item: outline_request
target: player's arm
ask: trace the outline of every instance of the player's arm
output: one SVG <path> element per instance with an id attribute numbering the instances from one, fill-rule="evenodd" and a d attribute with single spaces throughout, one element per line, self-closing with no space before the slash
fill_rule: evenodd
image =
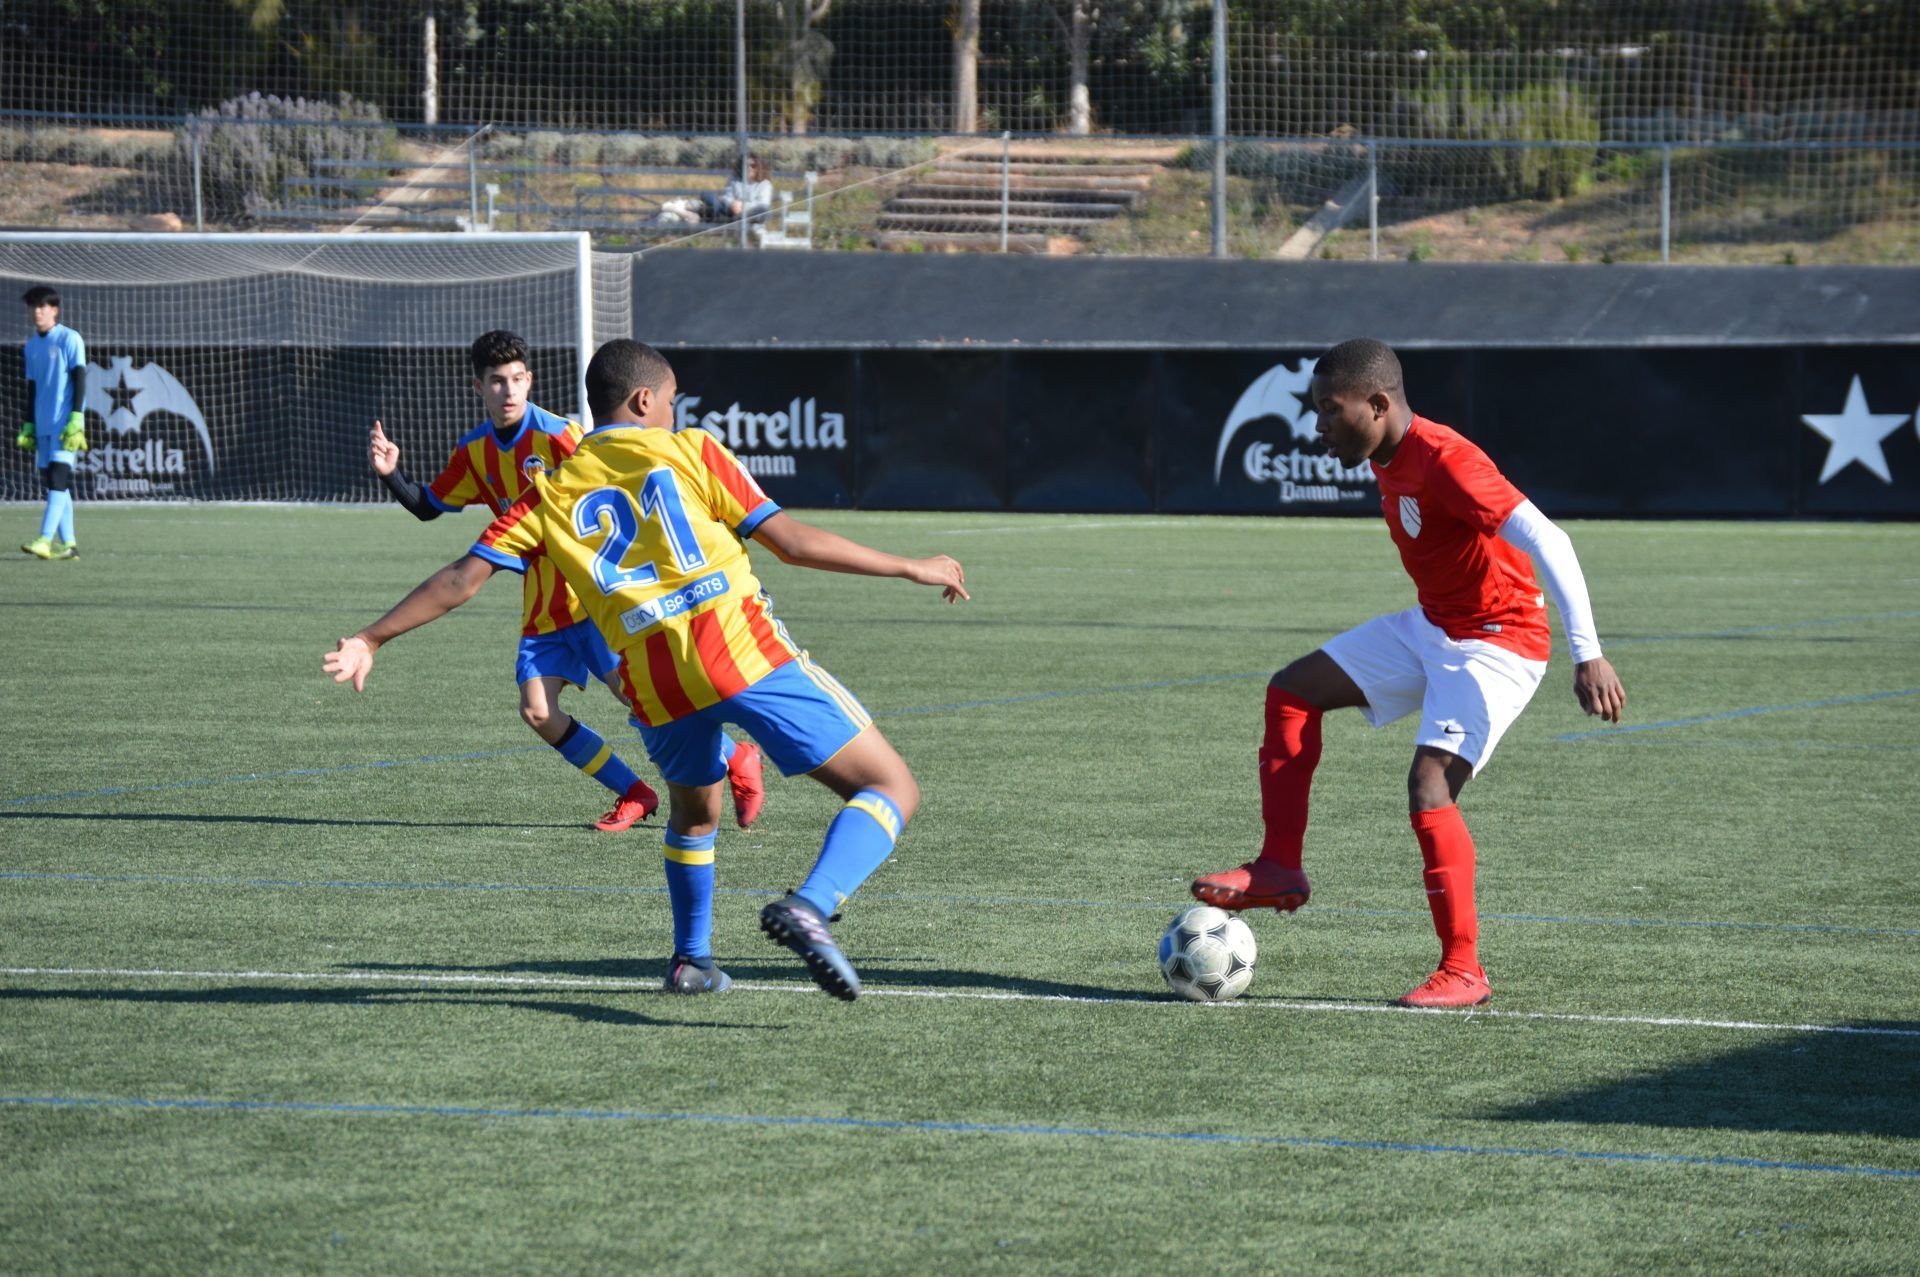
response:
<path id="1" fill-rule="evenodd" d="M 1500 538 L 1529 554 L 1538 566 L 1561 617 L 1575 666 L 1574 685 L 1576 696 L 1584 712 L 1618 723 L 1626 698 L 1617 674 L 1602 654 L 1584 576 L 1568 535 L 1525 499 L 1498 528 Z"/>
<path id="2" fill-rule="evenodd" d="M 879 577 L 905 578 L 919 584 L 940 587 L 947 602 L 971 598 L 964 586 L 964 571 L 959 563 L 945 554 L 914 560 L 869 547 L 800 521 L 781 511 L 760 522 L 750 533 L 753 540 L 765 546 L 785 564 L 823 570 Z"/>
<path id="3" fill-rule="evenodd" d="M 436 620 L 474 597 L 496 571 L 496 565 L 471 553 L 434 573 L 379 619 L 350 637 L 340 639 L 336 649 L 323 658 L 323 671 L 332 674 L 336 683 L 352 680 L 355 690 L 362 691 L 378 649 L 391 639 Z"/>
<path id="4" fill-rule="evenodd" d="M 400 447 L 384 433 L 383 422 L 376 420 L 369 434 L 369 460 L 371 468 L 400 505 L 423 522 L 438 518 L 444 509 L 434 503 L 426 486 L 408 476 L 400 467 Z"/>

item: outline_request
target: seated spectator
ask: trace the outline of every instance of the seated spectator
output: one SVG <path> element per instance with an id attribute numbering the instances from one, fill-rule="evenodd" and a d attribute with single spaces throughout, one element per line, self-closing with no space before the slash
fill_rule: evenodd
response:
<path id="1" fill-rule="evenodd" d="M 766 160 L 758 156 L 750 156 L 748 180 L 733 178 L 721 191 L 709 193 L 699 198 L 675 198 L 662 201 L 658 214 L 647 224 L 657 228 L 691 227 L 704 223 L 726 223 L 745 217 L 751 219 L 764 217 L 772 208 L 774 193 Z"/>
<path id="2" fill-rule="evenodd" d="M 719 193 L 705 197 L 705 214 L 708 221 L 725 222 L 743 218 L 759 218 L 769 212 L 775 199 L 767 162 L 761 156 L 750 156 L 748 164 L 748 179 L 733 178 Z"/>

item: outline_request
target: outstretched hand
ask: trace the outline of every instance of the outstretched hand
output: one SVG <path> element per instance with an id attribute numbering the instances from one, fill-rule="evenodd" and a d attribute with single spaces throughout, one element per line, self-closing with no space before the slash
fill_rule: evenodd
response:
<path id="1" fill-rule="evenodd" d="M 366 680 L 373 666 L 375 650 L 365 639 L 355 636 L 340 639 L 335 650 L 326 654 L 323 659 L 323 672 L 332 674 L 336 683 L 351 681 L 356 692 L 363 691 Z"/>
<path id="2" fill-rule="evenodd" d="M 385 435 L 382 422 L 376 419 L 369 436 L 369 459 L 372 468 L 377 475 L 389 475 L 397 468 L 400 458 L 400 447 Z"/>
<path id="3" fill-rule="evenodd" d="M 970 595 L 964 587 L 964 570 L 957 561 L 944 554 L 913 561 L 913 571 L 911 579 L 920 584 L 941 587 L 943 599 L 949 603 L 963 599 L 970 600 Z"/>
<path id="4" fill-rule="evenodd" d="M 1626 701 L 1621 683 L 1611 664 L 1602 656 L 1575 666 L 1574 690 L 1581 707 L 1588 715 L 1597 715 L 1609 722 L 1618 723 Z"/>

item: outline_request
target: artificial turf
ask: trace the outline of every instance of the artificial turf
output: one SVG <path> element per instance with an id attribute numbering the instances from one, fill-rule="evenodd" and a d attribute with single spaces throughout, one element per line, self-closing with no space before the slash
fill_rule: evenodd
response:
<path id="1" fill-rule="evenodd" d="M 518 723 L 511 675 L 519 583 L 499 579 L 462 612 L 385 648 L 362 696 L 326 681 L 320 655 L 465 546 L 478 520 L 419 527 L 391 508 L 85 507 L 79 562 L 0 561 L 0 684 L 9 712 L 0 842 L 0 1272 L 229 1272 L 1626 1271 L 1914 1272 L 1920 1188 L 1920 527 L 1892 524 L 1571 523 L 1629 711 L 1620 731 L 1578 714 L 1565 656 L 1461 804 L 1480 848 L 1479 905 L 1495 1015 L 1387 1011 L 1436 956 L 1403 806 L 1412 729 L 1330 715 L 1307 846 L 1314 901 L 1294 919 L 1252 914 L 1261 961 L 1242 1003 L 1196 1007 L 1166 994 L 1152 954 L 1192 875 L 1244 860 L 1259 834 L 1253 770 L 1265 676 L 1337 631 L 1413 600 L 1378 521 L 799 512 L 883 548 L 960 558 L 975 600 L 944 608 L 932 590 L 756 563 L 793 635 L 862 698 L 923 783 L 922 813 L 835 929 L 869 988 L 851 1007 L 823 996 L 754 926 L 759 905 L 803 876 L 836 801 L 810 780 L 774 780 L 760 825 L 720 836 L 716 955 L 740 984 L 725 996 L 675 1000 L 656 991 L 670 943 L 656 820 L 620 836 L 586 827 L 610 800 Z M 653 776 L 611 697 L 596 688 L 562 700 Z"/>

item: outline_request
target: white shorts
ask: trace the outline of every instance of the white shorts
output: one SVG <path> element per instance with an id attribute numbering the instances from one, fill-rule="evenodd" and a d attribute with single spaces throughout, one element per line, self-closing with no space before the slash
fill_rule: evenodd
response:
<path id="1" fill-rule="evenodd" d="M 1482 639 L 1454 640 L 1416 609 L 1380 616 L 1329 640 L 1322 648 L 1357 685 L 1367 700 L 1361 711 L 1373 727 L 1380 728 L 1420 709 L 1423 720 L 1415 743 L 1452 753 L 1468 761 L 1477 775 L 1503 735 L 1527 705 L 1544 676 L 1548 662 L 1527 659 Z"/>

